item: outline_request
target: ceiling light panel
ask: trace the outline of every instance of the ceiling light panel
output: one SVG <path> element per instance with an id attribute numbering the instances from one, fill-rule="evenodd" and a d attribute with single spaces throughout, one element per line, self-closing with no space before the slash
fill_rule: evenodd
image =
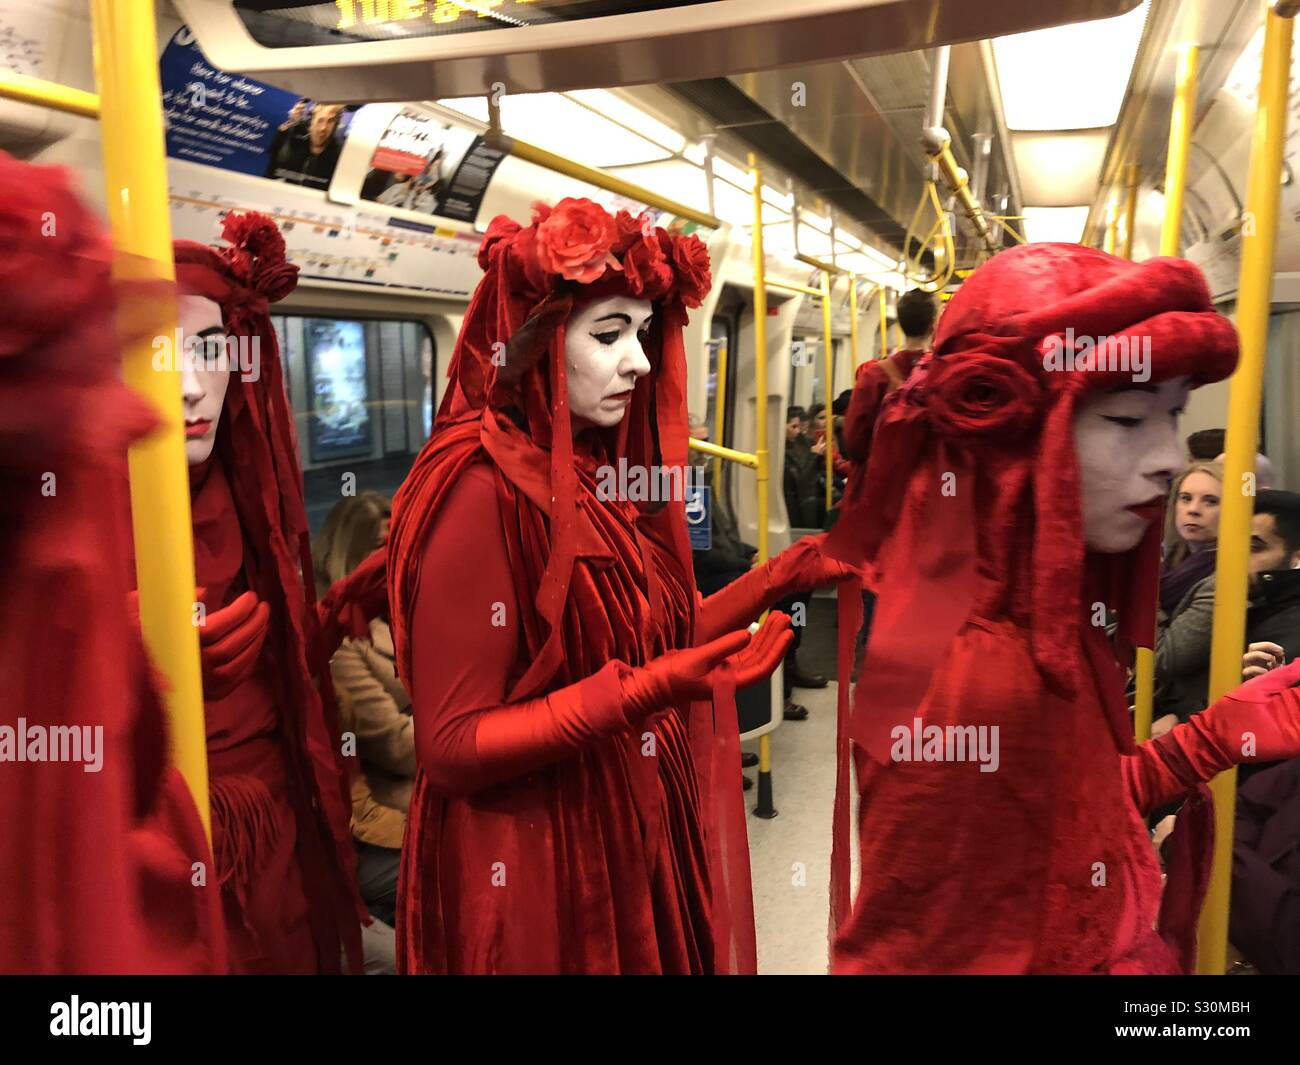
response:
<path id="1" fill-rule="evenodd" d="M 1012 130 L 1088 129 L 1113 125 L 1118 119 L 1147 17 L 1149 0 L 1123 16 L 1045 29 L 994 39 L 993 46 L 1007 126 Z"/>

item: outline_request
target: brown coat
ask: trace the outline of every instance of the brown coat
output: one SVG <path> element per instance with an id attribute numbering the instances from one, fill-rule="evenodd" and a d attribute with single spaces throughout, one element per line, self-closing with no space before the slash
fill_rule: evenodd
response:
<path id="1" fill-rule="evenodd" d="M 400 848 L 416 767 L 413 719 L 410 712 L 410 699 L 396 677 L 392 637 L 388 624 L 377 619 L 370 623 L 371 641 L 345 640 L 331 661 L 332 678 L 344 716 L 349 719 L 344 730 L 354 731 L 362 772 L 354 780 L 352 830 L 356 839 L 378 846 Z"/>

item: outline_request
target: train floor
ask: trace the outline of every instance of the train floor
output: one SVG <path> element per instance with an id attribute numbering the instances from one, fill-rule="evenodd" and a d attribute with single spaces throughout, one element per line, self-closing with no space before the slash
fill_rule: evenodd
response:
<path id="1" fill-rule="evenodd" d="M 835 742 L 836 684 L 832 680 L 828 687 L 819 690 L 795 689 L 794 700 L 809 709 L 809 719 L 799 722 L 784 721 L 771 735 L 773 803 L 778 815 L 770 820 L 753 816 L 758 787 L 745 792 L 755 911 L 759 974 L 826 974 L 828 964 L 829 874 L 835 771 Z M 758 753 L 758 740 L 742 744 L 742 750 Z M 757 768 L 745 770 L 746 775 L 757 780 Z"/>

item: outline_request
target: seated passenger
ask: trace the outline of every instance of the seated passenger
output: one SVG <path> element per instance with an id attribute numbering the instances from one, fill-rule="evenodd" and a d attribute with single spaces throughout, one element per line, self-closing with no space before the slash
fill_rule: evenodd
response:
<path id="1" fill-rule="evenodd" d="M 369 622 L 369 639 L 346 639 L 331 659 L 331 672 L 341 711 L 346 703 L 352 719 L 343 732 L 354 731 L 361 771 L 353 777 L 351 829 L 357 853 L 357 872 L 361 895 L 370 913 L 390 927 L 395 924 L 396 894 L 401 847 L 416 769 L 415 740 L 410 698 L 396 675 L 392 637 L 386 611 Z M 391 501 L 377 492 L 369 491 L 341 500 L 329 513 L 315 548 L 316 571 L 328 584 L 343 579 L 376 549 L 386 544 Z"/>

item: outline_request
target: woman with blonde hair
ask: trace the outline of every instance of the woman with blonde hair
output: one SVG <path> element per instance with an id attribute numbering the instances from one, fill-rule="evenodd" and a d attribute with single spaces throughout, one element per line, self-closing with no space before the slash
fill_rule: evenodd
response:
<path id="1" fill-rule="evenodd" d="M 1219 508 L 1222 494 L 1223 468 L 1219 461 L 1194 461 L 1174 480 L 1166 509 L 1164 551 L 1159 598 L 1159 628 L 1156 647 L 1155 704 L 1157 708 L 1152 734 L 1158 735 L 1207 705 L 1208 674 L 1213 610 Z"/>

